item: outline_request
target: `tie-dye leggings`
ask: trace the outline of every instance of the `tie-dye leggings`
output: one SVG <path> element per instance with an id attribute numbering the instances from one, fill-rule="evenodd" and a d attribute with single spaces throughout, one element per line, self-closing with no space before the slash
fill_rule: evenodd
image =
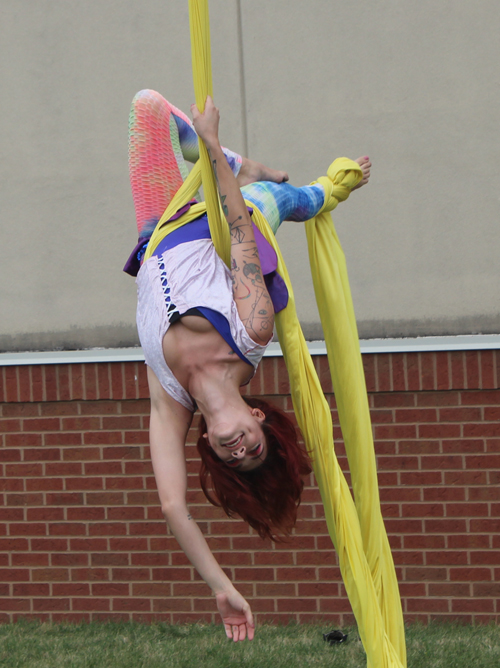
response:
<path id="1" fill-rule="evenodd" d="M 188 117 L 153 90 L 142 90 L 134 97 L 129 119 L 129 169 L 139 237 L 146 237 L 151 234 L 161 216 L 189 173 L 186 161 L 193 163 L 198 160 L 198 137 Z M 296 188 L 286 183 L 277 184 L 266 180 L 243 186 L 242 195 L 261 211 L 275 233 L 284 220 L 304 221 L 315 216 L 323 205 L 324 191 L 320 184 Z M 236 177 L 242 165 L 242 157 L 227 149 L 223 149 L 227 160 Z"/>

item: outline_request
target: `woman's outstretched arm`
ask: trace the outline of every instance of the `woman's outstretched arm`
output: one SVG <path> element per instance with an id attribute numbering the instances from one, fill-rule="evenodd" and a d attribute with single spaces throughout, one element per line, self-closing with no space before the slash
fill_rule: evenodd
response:
<path id="1" fill-rule="evenodd" d="M 274 321 L 274 309 L 263 278 L 260 260 L 250 217 L 237 182 L 223 155 L 218 136 L 219 112 L 209 96 L 206 102 L 204 114 L 200 114 L 195 104 L 191 107 L 195 129 L 204 142 L 208 150 L 218 187 L 222 209 L 229 225 L 231 237 L 231 272 L 233 284 L 233 294 L 239 315 L 252 339 L 262 345 L 267 344 L 272 336 Z"/>
<path id="2" fill-rule="evenodd" d="M 198 526 L 190 514 L 186 503 L 187 477 L 185 457 L 185 441 L 192 419 L 192 414 L 167 394 L 152 371 L 148 367 L 148 379 L 151 397 L 150 441 L 152 462 L 164 517 L 183 551 L 215 595 L 218 608 L 223 620 L 227 636 L 235 641 L 242 640 L 247 636 L 252 640 L 254 633 L 254 625 L 250 606 L 235 588 L 218 564 L 208 546 Z"/>

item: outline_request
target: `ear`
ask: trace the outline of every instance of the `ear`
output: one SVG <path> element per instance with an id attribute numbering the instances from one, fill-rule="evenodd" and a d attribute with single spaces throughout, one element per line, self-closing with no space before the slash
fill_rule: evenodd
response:
<path id="1" fill-rule="evenodd" d="M 260 423 L 262 423 L 265 419 L 265 414 L 260 409 L 256 408 L 252 408 L 250 412 L 251 412 L 252 416 Z"/>

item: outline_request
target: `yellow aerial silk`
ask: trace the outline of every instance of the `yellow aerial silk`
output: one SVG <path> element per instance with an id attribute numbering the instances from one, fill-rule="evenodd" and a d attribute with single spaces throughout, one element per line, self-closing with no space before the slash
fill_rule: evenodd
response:
<path id="1" fill-rule="evenodd" d="M 357 331 L 344 256 L 329 213 L 361 179 L 359 164 L 341 157 L 329 167 L 328 176 L 318 179 L 326 191 L 322 212 L 305 224 L 315 293 L 325 338 L 336 401 L 350 468 L 355 503 L 335 456 L 331 412 L 324 396 L 297 317 L 293 292 L 288 273 L 274 235 L 262 214 L 254 207 L 253 219 L 278 256 L 278 272 L 285 281 L 289 292 L 288 306 L 276 315 L 276 328 L 289 375 L 295 414 L 311 459 L 323 502 L 329 531 L 339 557 L 340 569 L 367 656 L 367 668 L 402 668 L 407 665 L 402 610 L 392 557 L 380 510 L 375 458 L 368 404 Z M 146 253 L 146 260 L 165 235 L 207 211 L 212 239 L 220 256 L 229 266 L 230 242 L 227 223 L 221 211 L 212 170 L 204 144 L 200 140 L 200 159 L 158 223 Z M 194 80 L 197 106 L 202 112 L 207 94 L 211 94 L 211 75 L 208 6 L 206 0 L 189 0 Z M 202 182 L 207 203 L 195 204 L 186 215 L 162 228 L 163 223 L 194 196 Z"/>

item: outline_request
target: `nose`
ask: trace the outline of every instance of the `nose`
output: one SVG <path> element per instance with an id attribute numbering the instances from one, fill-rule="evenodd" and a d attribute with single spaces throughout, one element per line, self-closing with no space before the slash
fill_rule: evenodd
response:
<path id="1" fill-rule="evenodd" d="M 243 459 L 246 453 L 246 449 L 245 446 L 241 446 L 241 447 L 232 452 L 232 456 L 236 458 L 237 459 Z"/>

